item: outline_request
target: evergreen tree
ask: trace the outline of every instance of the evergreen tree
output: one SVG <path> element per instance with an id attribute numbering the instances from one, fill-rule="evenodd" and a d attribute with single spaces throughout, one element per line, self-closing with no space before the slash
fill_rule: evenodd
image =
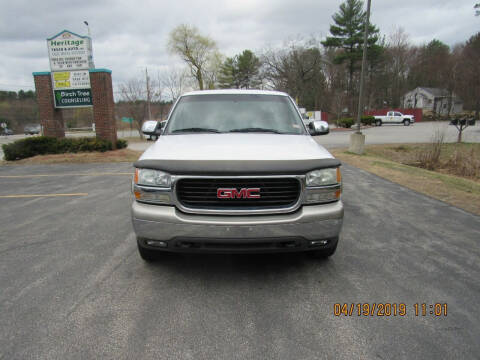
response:
<path id="1" fill-rule="evenodd" d="M 237 69 L 235 59 L 228 57 L 221 66 L 218 80 L 220 88 L 240 88 L 240 85 L 238 81 Z"/>
<path id="2" fill-rule="evenodd" d="M 249 50 L 245 50 L 241 53 L 232 58 L 227 58 L 221 67 L 219 77 L 219 83 L 221 88 L 245 88 L 245 89 L 258 87 L 260 84 L 259 75 L 260 61 L 256 55 Z"/>
<path id="3" fill-rule="evenodd" d="M 336 24 L 330 26 L 330 32 L 332 36 L 328 37 L 321 43 L 327 48 L 332 48 L 339 49 L 334 58 L 334 64 L 347 64 L 348 74 L 348 93 L 353 99 L 353 92 L 354 88 L 353 83 L 354 74 L 360 67 L 362 57 L 363 47 L 364 28 L 366 19 L 366 13 L 363 9 L 364 5 L 363 1 L 359 0 L 347 0 L 340 5 L 339 12 L 335 13 L 332 18 Z M 378 55 L 382 52 L 377 43 L 379 39 L 379 29 L 370 23 L 369 28 L 369 35 L 367 41 L 367 52 L 369 60 L 373 60 Z"/>
<path id="4" fill-rule="evenodd" d="M 244 50 L 241 54 L 237 56 L 237 61 L 238 75 L 240 83 L 240 88 L 254 88 L 260 86 L 259 75 L 260 61 L 256 55 L 249 50 Z"/>

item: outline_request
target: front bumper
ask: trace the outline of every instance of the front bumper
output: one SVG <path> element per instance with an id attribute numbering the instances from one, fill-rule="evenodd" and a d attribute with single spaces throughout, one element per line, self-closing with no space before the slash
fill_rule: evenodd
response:
<path id="1" fill-rule="evenodd" d="M 185 214 L 172 206 L 164 206 L 144 204 L 134 201 L 132 207 L 132 219 L 135 232 L 142 246 L 167 251 L 191 252 L 195 251 L 218 252 L 271 252 L 312 250 L 331 247 L 335 246 L 342 227 L 344 211 L 342 201 L 326 204 L 302 206 L 295 213 L 271 215 L 242 215 L 234 216 Z M 162 241 L 162 247 L 150 246 L 148 240 Z"/>

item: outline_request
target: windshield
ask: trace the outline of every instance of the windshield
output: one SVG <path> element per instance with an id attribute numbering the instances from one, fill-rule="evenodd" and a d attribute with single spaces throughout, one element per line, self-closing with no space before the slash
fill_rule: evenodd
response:
<path id="1" fill-rule="evenodd" d="M 194 95 L 182 97 L 177 104 L 169 121 L 166 130 L 166 134 L 248 132 L 290 134 L 305 134 L 305 130 L 300 117 L 289 97 L 277 95 L 231 94 L 210 94 L 208 95 Z"/>

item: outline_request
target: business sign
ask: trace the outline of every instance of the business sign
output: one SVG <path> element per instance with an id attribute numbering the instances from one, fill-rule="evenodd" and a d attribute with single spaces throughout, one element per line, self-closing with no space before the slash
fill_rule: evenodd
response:
<path id="1" fill-rule="evenodd" d="M 86 89 L 90 88 L 90 79 L 88 70 L 77 70 L 79 71 L 56 72 L 51 72 L 53 88 L 54 90 L 69 89 Z"/>
<path id="2" fill-rule="evenodd" d="M 321 111 L 308 111 L 310 112 L 306 112 L 306 113 L 310 120 L 314 120 L 317 121 L 321 120 Z"/>
<path id="3" fill-rule="evenodd" d="M 47 39 L 47 44 L 51 71 L 69 71 L 74 70 L 89 69 L 90 65 L 93 64 L 93 59 L 91 51 L 91 42 L 89 36 L 81 36 L 67 30 L 65 30 L 51 38 Z"/>
<path id="4" fill-rule="evenodd" d="M 57 108 L 66 108 L 91 106 L 93 104 L 92 101 L 91 90 L 87 88 L 88 89 L 74 89 L 58 90 L 54 90 L 55 106 Z"/>

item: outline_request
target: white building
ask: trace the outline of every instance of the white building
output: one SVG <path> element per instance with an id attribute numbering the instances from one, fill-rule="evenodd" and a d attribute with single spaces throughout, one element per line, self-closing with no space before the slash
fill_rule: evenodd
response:
<path id="1" fill-rule="evenodd" d="M 457 114 L 463 111 L 463 101 L 457 96 L 455 94 L 451 97 L 449 92 L 445 89 L 421 87 L 417 87 L 417 88 L 407 93 L 403 97 L 403 104 L 404 108 L 420 108 L 424 110 L 429 110 L 441 115 L 453 114 Z M 448 110 L 450 105 L 450 113 Z"/>

